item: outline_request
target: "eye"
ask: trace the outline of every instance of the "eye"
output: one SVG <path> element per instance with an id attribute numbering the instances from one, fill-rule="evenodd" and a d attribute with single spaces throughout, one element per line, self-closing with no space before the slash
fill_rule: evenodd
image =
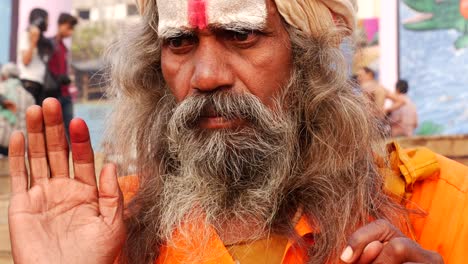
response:
<path id="1" fill-rule="evenodd" d="M 194 36 L 181 36 L 177 37 L 174 37 L 170 38 L 165 41 L 165 45 L 174 52 L 177 53 L 182 53 L 187 52 L 196 44 L 197 40 Z"/>
<path id="2" fill-rule="evenodd" d="M 243 42 L 248 40 L 251 35 L 253 35 L 253 32 L 233 32 L 232 36 L 232 40 L 237 41 Z"/>
<path id="3" fill-rule="evenodd" d="M 251 44 L 257 40 L 260 34 L 258 32 L 250 30 L 251 31 L 248 30 L 244 31 L 226 31 L 225 34 L 226 39 L 233 42 L 240 44 Z"/>
<path id="4" fill-rule="evenodd" d="M 182 45 L 183 47 L 184 41 L 180 38 L 173 38 L 168 40 L 168 45 L 172 48 L 180 48 Z"/>

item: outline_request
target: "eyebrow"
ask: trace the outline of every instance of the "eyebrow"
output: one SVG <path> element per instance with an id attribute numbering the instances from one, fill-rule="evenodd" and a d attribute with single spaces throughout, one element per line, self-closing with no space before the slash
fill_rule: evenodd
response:
<path id="1" fill-rule="evenodd" d="M 193 35 L 195 34 L 194 30 L 189 28 L 175 27 L 168 27 L 170 28 L 165 28 L 159 32 L 158 33 L 159 37 L 163 39 L 168 39 L 175 38 L 183 36 L 188 36 Z"/>
<path id="2" fill-rule="evenodd" d="M 220 23 L 216 23 L 208 25 L 208 29 L 212 31 L 236 31 L 234 32 L 263 31 L 266 27 L 266 23 L 253 23 L 238 21 L 240 22 Z M 175 38 L 183 36 L 192 36 L 196 34 L 195 29 L 186 27 L 169 27 L 161 29 L 158 33 L 160 38 L 165 39 Z"/>
<path id="3" fill-rule="evenodd" d="M 219 31 L 223 30 L 232 31 L 237 31 L 241 32 L 248 31 L 260 31 L 264 30 L 266 26 L 265 23 L 253 23 L 238 21 L 240 22 L 233 22 L 220 24 L 220 23 L 209 25 L 209 28 L 214 31 Z"/>

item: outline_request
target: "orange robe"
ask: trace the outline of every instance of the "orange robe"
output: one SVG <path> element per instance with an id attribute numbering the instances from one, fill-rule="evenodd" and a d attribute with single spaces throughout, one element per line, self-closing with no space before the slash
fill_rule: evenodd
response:
<path id="1" fill-rule="evenodd" d="M 391 171 L 385 172 L 387 190 L 395 195 L 402 198 L 402 202 L 410 209 L 422 209 L 426 214 L 425 216 L 415 215 L 410 215 L 409 236 L 418 242 L 423 248 L 439 252 L 442 256 L 446 264 L 453 264 L 466 263 L 468 259 L 468 167 L 433 153 L 427 149 L 423 148 L 411 150 L 403 150 L 395 143 L 391 148 L 390 158 L 392 165 Z M 214 230 L 210 230 L 211 238 L 209 243 L 210 249 L 204 264 L 235 264 L 235 262 Z M 186 263 L 190 256 L 171 247 L 162 247 L 160 256 L 154 263 L 159 264 L 169 263 L 173 264 Z M 304 250 L 289 242 L 283 256 L 282 264 L 295 264 L 306 263 L 307 258 Z M 138 179 L 134 176 L 127 176 L 119 179 L 123 194 L 126 201 L 132 198 L 138 190 Z M 307 235 L 313 232 L 312 228 L 308 225 L 306 219 L 301 219 L 296 227 L 296 232 L 307 240 Z M 185 241 L 180 241 L 178 245 L 184 247 Z M 193 251 L 204 250 L 192 246 Z"/>

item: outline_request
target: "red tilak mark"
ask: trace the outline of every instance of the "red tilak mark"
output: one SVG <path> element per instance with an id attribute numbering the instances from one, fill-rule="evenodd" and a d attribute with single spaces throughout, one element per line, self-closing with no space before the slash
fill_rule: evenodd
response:
<path id="1" fill-rule="evenodd" d="M 189 23 L 192 27 L 201 29 L 205 29 L 207 26 L 206 5 L 206 0 L 189 0 L 188 12 L 189 18 Z"/>

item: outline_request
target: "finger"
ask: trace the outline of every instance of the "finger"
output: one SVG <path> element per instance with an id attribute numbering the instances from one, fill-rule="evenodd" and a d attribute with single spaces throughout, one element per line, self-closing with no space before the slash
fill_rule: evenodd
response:
<path id="1" fill-rule="evenodd" d="M 398 264 L 408 262 L 425 263 L 429 263 L 434 264 L 443 263 L 442 258 L 437 253 L 430 251 L 425 250 L 422 248 L 415 242 L 408 238 L 395 238 L 385 245 L 380 255 L 375 259 L 375 263 L 381 263 Z"/>
<path id="2" fill-rule="evenodd" d="M 43 118 L 42 111 L 41 107 L 36 105 L 28 108 L 26 115 L 27 132 L 28 144 L 28 156 L 30 167 L 31 183 L 31 187 L 39 182 L 48 179 L 48 166 L 45 143 L 44 132 Z"/>
<path id="3" fill-rule="evenodd" d="M 106 222 L 110 225 L 114 224 L 117 221 L 121 221 L 123 217 L 123 198 L 118 182 L 117 177 L 116 168 L 114 164 L 108 164 L 104 166 L 101 172 L 99 182 L 99 204 L 100 212 Z"/>
<path id="4" fill-rule="evenodd" d="M 17 131 L 12 134 L 10 138 L 9 151 L 9 157 L 8 155 L 9 163 L 9 169 L 11 180 L 11 191 L 13 194 L 27 191 L 28 184 L 27 173 L 25 163 L 25 141 L 24 137 L 22 133 Z"/>
<path id="5" fill-rule="evenodd" d="M 356 263 L 359 264 L 368 264 L 373 262 L 381 252 L 383 248 L 384 244 L 379 241 L 374 241 L 367 245 L 363 251 L 363 252 L 360 257 Z"/>
<path id="6" fill-rule="evenodd" d="M 75 179 L 89 185 L 96 186 L 95 168 L 94 159 L 94 155 L 90 140 L 89 132 L 86 124 L 83 120 L 79 119 L 73 119 L 70 124 L 70 137 L 72 149 L 73 163 L 75 175 Z"/>
<path id="7" fill-rule="evenodd" d="M 348 247 L 344 250 L 342 255 L 341 260 L 346 263 L 353 263 L 359 259 L 365 247 L 372 242 L 379 241 L 383 243 L 389 241 L 394 238 L 404 236 L 402 233 L 386 220 L 377 220 L 373 222 L 360 228 L 354 233 L 350 237 L 348 240 Z"/>
<path id="8" fill-rule="evenodd" d="M 51 173 L 51 177 L 57 178 L 64 177 L 69 177 L 69 149 L 65 134 L 61 106 L 58 100 L 54 98 L 47 98 L 43 103 L 43 114 L 45 126 L 46 143 L 48 159 Z"/>

